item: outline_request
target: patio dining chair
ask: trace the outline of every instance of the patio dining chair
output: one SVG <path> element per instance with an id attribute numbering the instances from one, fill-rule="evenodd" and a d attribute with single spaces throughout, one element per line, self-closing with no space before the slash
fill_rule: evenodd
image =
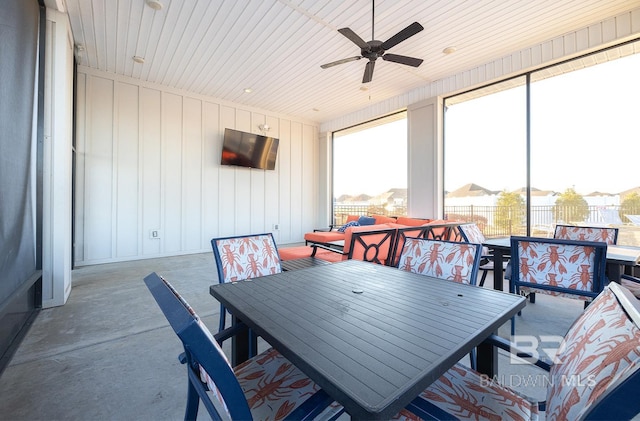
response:
<path id="1" fill-rule="evenodd" d="M 617 244 L 619 228 L 592 226 L 576 226 L 561 224 L 556 224 L 554 231 L 554 238 L 584 241 L 600 241 L 604 242 L 608 245 L 613 245 Z M 529 295 L 529 300 L 531 303 L 535 303 L 535 293 Z M 608 278 L 606 271 L 605 267 L 605 274 Z"/>
<path id="2" fill-rule="evenodd" d="M 603 289 L 606 283 L 605 271 L 607 244 L 603 242 L 582 241 L 511 236 L 511 258 L 513 262 L 510 280 L 510 292 L 527 296 L 532 293 L 542 293 L 551 295 L 584 300 L 586 307 Z M 515 334 L 515 316 L 511 321 L 511 335 Z"/>
<path id="3" fill-rule="evenodd" d="M 476 244 L 408 237 L 406 237 L 397 265 L 399 269 L 447 280 L 474 285 L 476 284 L 479 265 L 481 257 L 481 244 Z"/>
<path id="4" fill-rule="evenodd" d="M 619 229 L 610 227 L 575 226 L 559 224 L 555 226 L 554 234 L 554 238 L 583 241 L 599 241 L 604 242 L 608 245 L 614 245 L 617 243 L 618 233 Z"/>
<path id="5" fill-rule="evenodd" d="M 527 397 L 503 384 L 496 378 L 489 378 L 459 364 L 447 372 L 424 391 L 407 408 L 423 419 L 438 417 L 444 419 L 456 417 L 463 419 L 538 419 L 539 411 L 545 411 L 546 419 L 555 420 L 602 419 L 613 420 L 633 419 L 640 411 L 640 401 L 637 397 L 637 392 L 640 388 L 640 303 L 622 286 L 612 283 L 603 291 L 572 325 L 561 342 L 552 364 L 540 360 L 518 349 L 504 339 L 494 335 L 489 342 L 511 353 L 512 359 L 524 364 L 538 366 L 547 386 L 546 400 L 541 402 Z"/>
<path id="6" fill-rule="evenodd" d="M 469 243 L 482 244 L 485 242 L 486 238 L 476 223 L 460 224 L 458 228 L 462 240 Z M 495 270 L 494 260 L 492 255 L 491 255 L 486 247 L 483 247 L 479 269 L 482 273 L 481 279 L 479 285 L 483 286 L 485 282 L 488 272 Z M 506 268 L 508 262 L 504 261 L 502 271 Z"/>
<path id="7" fill-rule="evenodd" d="M 211 241 L 219 283 L 240 281 L 282 272 L 280 258 L 272 233 L 263 233 L 238 236 L 214 238 Z M 225 329 L 226 322 L 227 311 L 221 303 L 220 310 L 219 332 Z"/>
<path id="8" fill-rule="evenodd" d="M 230 328 L 223 332 L 213 335 L 189 305 L 171 284 L 155 273 L 150 273 L 144 281 L 172 328 L 183 344 L 184 351 L 179 357 L 179 361 L 187 367 L 188 387 L 185 420 L 196 420 L 200 400 L 213 420 L 227 419 L 244 420 L 329 418 L 340 414 L 344 409 L 332 400 L 326 393 L 279 353 L 271 348 L 235 367 L 231 366 L 221 347 L 221 343 L 237 331 Z"/>

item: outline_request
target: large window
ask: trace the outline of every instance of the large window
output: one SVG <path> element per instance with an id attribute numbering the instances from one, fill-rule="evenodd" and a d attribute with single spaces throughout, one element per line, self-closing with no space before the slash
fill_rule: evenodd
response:
<path id="1" fill-rule="evenodd" d="M 487 236 L 516 234 L 551 235 L 554 224 L 562 222 L 579 225 L 610 225 L 620 227 L 618 243 L 640 245 L 640 227 L 632 221 L 640 212 L 640 180 L 637 169 L 640 146 L 636 116 L 640 114 L 640 43 L 636 42 L 604 51 L 445 100 L 445 212 L 448 216 L 478 222 Z"/>
<path id="2" fill-rule="evenodd" d="M 343 224 L 347 214 L 361 214 L 406 215 L 407 181 L 407 122 L 406 111 L 380 119 L 333 133 L 333 212 L 335 224 Z"/>

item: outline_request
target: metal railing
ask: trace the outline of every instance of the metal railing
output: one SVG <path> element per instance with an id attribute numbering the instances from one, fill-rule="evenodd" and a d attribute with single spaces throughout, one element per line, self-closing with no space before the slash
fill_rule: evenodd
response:
<path id="1" fill-rule="evenodd" d="M 588 206 L 587 212 L 570 206 L 558 208 L 554 205 L 546 205 L 542 206 L 532 206 L 530 211 L 532 235 L 537 236 L 552 236 L 555 225 L 561 223 L 580 225 L 600 225 L 629 226 L 629 223 L 623 223 L 620 219 L 620 206 Z M 470 205 L 466 206 L 445 206 L 445 219 L 458 220 L 477 223 L 487 238 L 494 237 L 526 234 L 526 222 L 523 210 L 519 217 L 511 219 L 504 216 L 509 214 L 509 210 L 498 206 L 483 206 Z M 378 205 L 362 204 L 342 204 L 334 203 L 334 224 L 339 225 L 345 223 L 348 215 L 371 215 L 376 214 L 396 217 L 406 215 L 406 207 L 397 206 L 390 208 Z M 603 216 L 605 210 L 619 217 L 614 220 L 606 220 Z M 571 219 L 571 215 L 581 215 L 580 220 L 564 220 L 567 216 Z M 420 217 L 429 217 L 427 214 Z"/>

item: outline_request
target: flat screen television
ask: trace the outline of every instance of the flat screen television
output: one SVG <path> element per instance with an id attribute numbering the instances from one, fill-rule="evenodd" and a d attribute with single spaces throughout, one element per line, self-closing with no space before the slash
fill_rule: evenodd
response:
<path id="1" fill-rule="evenodd" d="M 279 143 L 279 139 L 240 131 L 232 129 L 226 128 L 224 133 L 221 160 L 221 165 L 230 165 L 262 169 L 267 170 L 274 170 Z"/>

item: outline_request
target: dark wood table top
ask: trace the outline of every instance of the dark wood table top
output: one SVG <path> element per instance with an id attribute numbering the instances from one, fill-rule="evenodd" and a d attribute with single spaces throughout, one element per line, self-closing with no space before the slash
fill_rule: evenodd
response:
<path id="1" fill-rule="evenodd" d="M 332 262 L 313 257 L 304 257 L 304 258 L 285 260 L 281 261 L 281 266 L 284 271 L 298 270 L 320 265 L 326 265 Z"/>
<path id="2" fill-rule="evenodd" d="M 367 262 L 350 260 L 272 275 L 248 281 L 212 285 L 209 292 L 230 310 L 234 316 L 243 321 L 343 405 L 353 419 L 387 419 L 401 410 L 424 389 L 526 305 L 523 297 L 492 290 L 437 279 Z"/>

